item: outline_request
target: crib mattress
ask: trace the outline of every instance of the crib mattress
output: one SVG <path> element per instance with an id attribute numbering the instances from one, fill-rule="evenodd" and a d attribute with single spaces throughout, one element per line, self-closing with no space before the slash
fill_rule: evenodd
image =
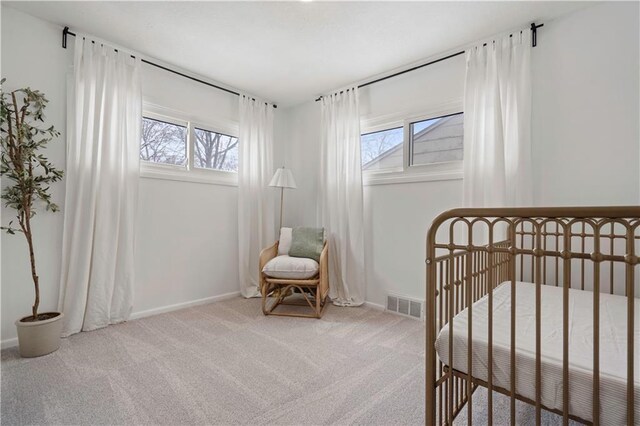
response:
<path id="1" fill-rule="evenodd" d="M 605 424 L 617 425 L 626 424 L 627 387 L 627 299 L 622 296 L 600 294 L 600 377 L 601 421 Z M 569 413 L 588 421 L 592 421 L 593 372 L 593 292 L 571 289 L 569 295 Z M 541 367 L 542 379 L 541 402 L 544 406 L 562 410 L 562 341 L 562 287 L 542 285 L 541 290 Z M 516 288 L 516 391 L 523 396 L 535 401 L 535 284 L 517 281 Z M 510 335 L 511 283 L 506 281 L 493 291 L 493 385 L 510 390 Z M 473 304 L 472 315 L 472 376 L 487 382 L 488 352 L 488 295 Z M 467 374 L 468 322 L 468 308 L 453 317 L 453 368 Z M 640 299 L 635 298 L 634 355 L 634 406 L 636 421 L 640 421 Z M 449 365 L 449 325 L 440 330 L 435 346 L 438 356 L 442 362 Z"/>

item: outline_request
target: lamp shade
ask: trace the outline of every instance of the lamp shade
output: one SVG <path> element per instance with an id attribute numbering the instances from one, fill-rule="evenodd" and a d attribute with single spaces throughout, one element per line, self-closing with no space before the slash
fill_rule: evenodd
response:
<path id="1" fill-rule="evenodd" d="M 297 187 L 291 170 L 282 167 L 277 169 L 272 178 L 269 184 L 270 187 L 289 188 L 296 189 Z"/>

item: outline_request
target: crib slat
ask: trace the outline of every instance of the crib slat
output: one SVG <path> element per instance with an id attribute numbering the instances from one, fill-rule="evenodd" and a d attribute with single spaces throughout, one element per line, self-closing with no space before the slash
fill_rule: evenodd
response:
<path id="1" fill-rule="evenodd" d="M 532 228 L 530 239 L 531 243 L 531 249 L 532 249 L 536 248 L 535 243 L 535 233 L 534 224 L 529 224 L 533 227 Z M 535 261 L 536 257 L 532 253 L 530 256 L 530 270 L 533 274 L 535 270 Z"/>
<path id="2" fill-rule="evenodd" d="M 444 268 L 445 262 L 440 262 L 439 265 L 438 287 L 439 293 L 438 299 L 439 307 L 439 324 L 437 330 L 441 330 L 443 327 L 443 300 L 445 296 L 443 286 L 443 282 L 445 274 Z M 439 420 L 438 424 L 441 425 L 443 424 L 443 391 L 442 387 L 439 387 Z M 443 370 L 443 365 L 440 360 L 438 372 L 441 377 Z"/>
<path id="3" fill-rule="evenodd" d="M 458 314 L 462 309 L 462 294 L 464 290 L 460 285 L 461 269 L 461 265 L 463 257 L 457 257 L 455 265 L 456 265 L 455 270 L 455 278 L 454 280 L 455 286 L 454 290 L 456 295 L 456 309 L 455 314 Z"/>
<path id="4" fill-rule="evenodd" d="M 511 248 L 515 250 L 509 256 L 509 275 L 511 283 L 511 317 L 510 322 L 511 326 L 510 333 L 510 415 L 510 425 L 515 426 L 516 422 L 516 417 L 515 404 L 516 400 L 515 396 L 516 392 L 516 326 L 516 279 L 516 255 L 515 251 L 516 244 L 516 238 L 515 229 L 512 225 L 510 229 L 510 236 Z"/>
<path id="5" fill-rule="evenodd" d="M 532 255 L 532 258 L 535 257 L 535 324 L 536 341 L 535 378 L 536 389 L 535 393 L 536 419 L 536 424 L 541 426 L 541 342 L 541 257 L 538 255 Z M 536 237 L 535 248 L 539 250 L 540 248 L 540 233 L 538 232 Z"/>
<path id="6" fill-rule="evenodd" d="M 442 282 L 443 278 L 442 267 L 442 261 L 439 266 L 435 260 L 436 256 L 435 241 L 433 236 L 427 235 L 427 256 L 426 261 L 427 287 L 425 307 L 427 318 L 425 348 L 426 352 L 425 356 L 426 360 L 425 373 L 426 378 L 425 389 L 425 424 L 431 426 L 435 426 L 436 422 L 436 394 L 442 392 L 441 388 L 435 385 L 440 378 L 442 370 L 441 363 L 436 362 L 437 358 L 434 347 L 435 340 L 438 330 L 440 330 L 442 321 L 440 319 L 440 325 L 436 325 L 436 313 L 442 316 L 442 309 L 436 309 L 436 303 L 438 298 L 444 297 L 442 289 Z M 439 409 L 440 417 L 442 420 L 442 410 Z M 438 274 L 438 265 L 440 269 L 440 274 Z M 439 363 L 441 367 L 435 369 Z M 436 289 L 436 283 L 440 284 Z"/>
<path id="7" fill-rule="evenodd" d="M 631 425 L 635 424 L 634 400 L 634 337 L 635 315 L 634 311 L 635 291 L 634 285 L 635 279 L 635 247 L 634 230 L 628 226 L 627 235 L 627 250 L 626 279 L 627 313 L 627 424 Z"/>
<path id="8" fill-rule="evenodd" d="M 547 247 L 547 236 L 548 222 L 545 222 L 543 226 L 543 251 L 545 251 L 546 253 Z M 547 280 L 547 257 L 543 257 L 543 270 L 542 277 L 543 275 L 543 280 L 546 284 Z"/>
<path id="9" fill-rule="evenodd" d="M 461 257 L 455 257 L 455 269 L 454 285 L 453 290 L 456 296 L 455 303 L 455 316 L 461 311 L 461 293 L 463 290 L 460 284 L 460 275 Z M 459 378 L 455 377 L 454 379 L 455 383 L 455 388 L 454 386 L 455 394 L 455 401 L 454 408 L 456 412 L 460 410 L 459 409 L 462 397 L 461 393 L 462 389 L 461 383 Z"/>
<path id="10" fill-rule="evenodd" d="M 467 409 L 468 424 L 472 426 L 472 355 L 473 351 L 472 328 L 473 309 L 472 308 L 472 253 L 467 253 L 466 257 L 467 259 L 465 277 L 467 284 L 466 298 L 468 310 L 468 327 L 467 334 L 468 332 L 467 340 L 468 344 L 467 363 L 467 379 L 466 383 Z M 472 240 L 469 239 L 470 246 Z"/>
<path id="11" fill-rule="evenodd" d="M 454 298 L 452 293 L 454 290 L 453 278 L 454 274 L 454 264 L 452 259 L 448 263 L 448 278 L 447 283 L 448 289 L 447 293 L 448 301 L 448 309 L 449 345 L 449 368 L 447 381 L 448 383 L 448 397 L 447 401 L 448 403 L 447 424 L 452 424 L 453 420 L 453 402 L 454 393 L 453 382 L 454 382 L 452 373 L 454 356 L 453 353 L 453 344 L 454 336 L 453 327 L 454 305 Z M 453 256 L 454 251 L 451 248 L 450 252 L 450 256 Z"/>
<path id="12" fill-rule="evenodd" d="M 554 256 L 555 262 L 555 278 L 554 283 L 556 287 L 558 286 L 559 282 L 559 258 L 558 256 Z M 558 235 L 560 227 L 560 224 L 557 220 L 555 223 L 555 229 L 556 233 L 555 238 L 555 252 L 558 253 L 559 251 L 559 235 Z"/>
<path id="13" fill-rule="evenodd" d="M 520 255 L 520 281 L 524 281 L 524 255 Z M 520 237 L 521 235 L 520 242 L 520 248 L 524 248 L 524 222 L 520 222 L 520 233 L 521 231 Z"/>
<path id="14" fill-rule="evenodd" d="M 594 229 L 594 251 L 593 272 L 594 276 L 593 289 L 593 396 L 592 409 L 593 407 L 592 421 L 594 426 L 600 425 L 600 391 L 599 356 L 600 352 L 599 347 L 599 341 L 600 333 L 599 329 L 600 299 L 600 263 L 597 258 L 600 254 L 600 243 L 599 228 Z"/>
<path id="15" fill-rule="evenodd" d="M 615 231 L 615 222 L 611 222 L 611 230 L 609 238 L 610 238 L 610 255 L 614 255 L 614 247 L 615 237 L 614 239 Z M 612 259 L 610 262 L 610 294 L 614 294 L 614 263 Z"/>
<path id="16" fill-rule="evenodd" d="M 571 259 L 569 255 L 571 248 L 571 231 L 565 230 L 564 234 L 563 249 L 566 254 L 563 263 L 563 383 L 563 425 L 568 425 L 569 417 L 569 344 L 568 327 L 569 329 L 569 291 L 571 284 Z"/>
<path id="17" fill-rule="evenodd" d="M 495 276 L 495 271 L 493 263 L 494 254 L 492 250 L 490 250 L 487 255 L 488 259 L 488 309 L 488 389 L 487 395 L 488 409 L 488 425 L 491 426 L 493 423 L 493 291 Z M 493 227 L 491 226 L 489 230 L 489 248 L 493 249 Z"/>
<path id="18" fill-rule="evenodd" d="M 580 260 L 581 264 L 581 290 L 585 290 L 585 259 L 583 258 Z M 585 223 L 586 222 L 582 221 L 582 231 L 580 235 L 581 237 L 581 253 L 585 253 Z"/>

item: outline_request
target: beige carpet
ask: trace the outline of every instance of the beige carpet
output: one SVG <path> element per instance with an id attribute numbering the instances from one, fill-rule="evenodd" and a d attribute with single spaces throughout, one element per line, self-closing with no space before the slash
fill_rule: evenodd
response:
<path id="1" fill-rule="evenodd" d="M 0 421 L 4 424 L 252 424 L 344 424 L 415 425 L 424 423 L 424 323 L 368 308 L 340 308 L 329 306 L 322 320 L 262 316 L 258 300 L 237 299 L 230 300 L 141 319 L 64 339 L 59 351 L 41 358 L 20 359 L 15 348 L 2 351 L 1 375 L 2 383 Z M 473 398 L 480 417 L 485 409 L 482 402 L 483 390 L 478 390 Z M 534 412 L 523 404 L 519 406 L 519 418 L 528 422 Z M 496 424 L 504 417 L 498 412 Z"/>
<path id="2" fill-rule="evenodd" d="M 337 308 L 330 305 L 322 320 L 262 316 L 258 300 L 235 299 L 141 319 L 64 339 L 59 351 L 41 358 L 21 359 L 14 348 L 2 352 L 1 424 L 350 424 L 418 424 L 423 422 L 423 358 L 424 326 L 421 322 L 365 308 Z"/>

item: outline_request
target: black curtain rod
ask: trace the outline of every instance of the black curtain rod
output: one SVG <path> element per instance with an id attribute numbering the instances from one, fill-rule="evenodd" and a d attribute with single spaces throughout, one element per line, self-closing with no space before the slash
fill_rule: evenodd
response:
<path id="1" fill-rule="evenodd" d="M 451 58 L 456 57 L 465 53 L 465 51 L 463 50 L 435 60 L 408 69 L 386 76 L 364 83 L 356 87 L 361 88 L 386 80 L 406 73 L 408 73 L 416 70 Z M 537 29 L 545 25 L 532 23 L 530 27 L 532 34 L 532 47 L 537 47 Z M 323 96 L 319 96 L 315 101 L 317 102 L 321 100 Z M 483 46 L 487 46 L 487 43 L 484 43 Z M 510 34 L 510 38 L 514 35 Z"/>
<path id="2" fill-rule="evenodd" d="M 197 82 L 217 89 L 240 97 L 240 93 L 234 91 L 202 80 L 188 75 L 183 73 L 141 58 L 140 60 L 144 63 L 172 73 Z M 77 35 L 70 31 L 68 26 L 65 26 L 62 33 L 62 47 L 66 49 L 67 47 L 67 39 L 68 35 L 75 36 Z M 273 108 L 277 108 L 277 104 L 272 104 Z M 136 56 L 131 55 L 132 59 Z M 268 106 L 270 104 L 265 102 Z M 254 101 L 256 100 L 252 98 Z"/>

